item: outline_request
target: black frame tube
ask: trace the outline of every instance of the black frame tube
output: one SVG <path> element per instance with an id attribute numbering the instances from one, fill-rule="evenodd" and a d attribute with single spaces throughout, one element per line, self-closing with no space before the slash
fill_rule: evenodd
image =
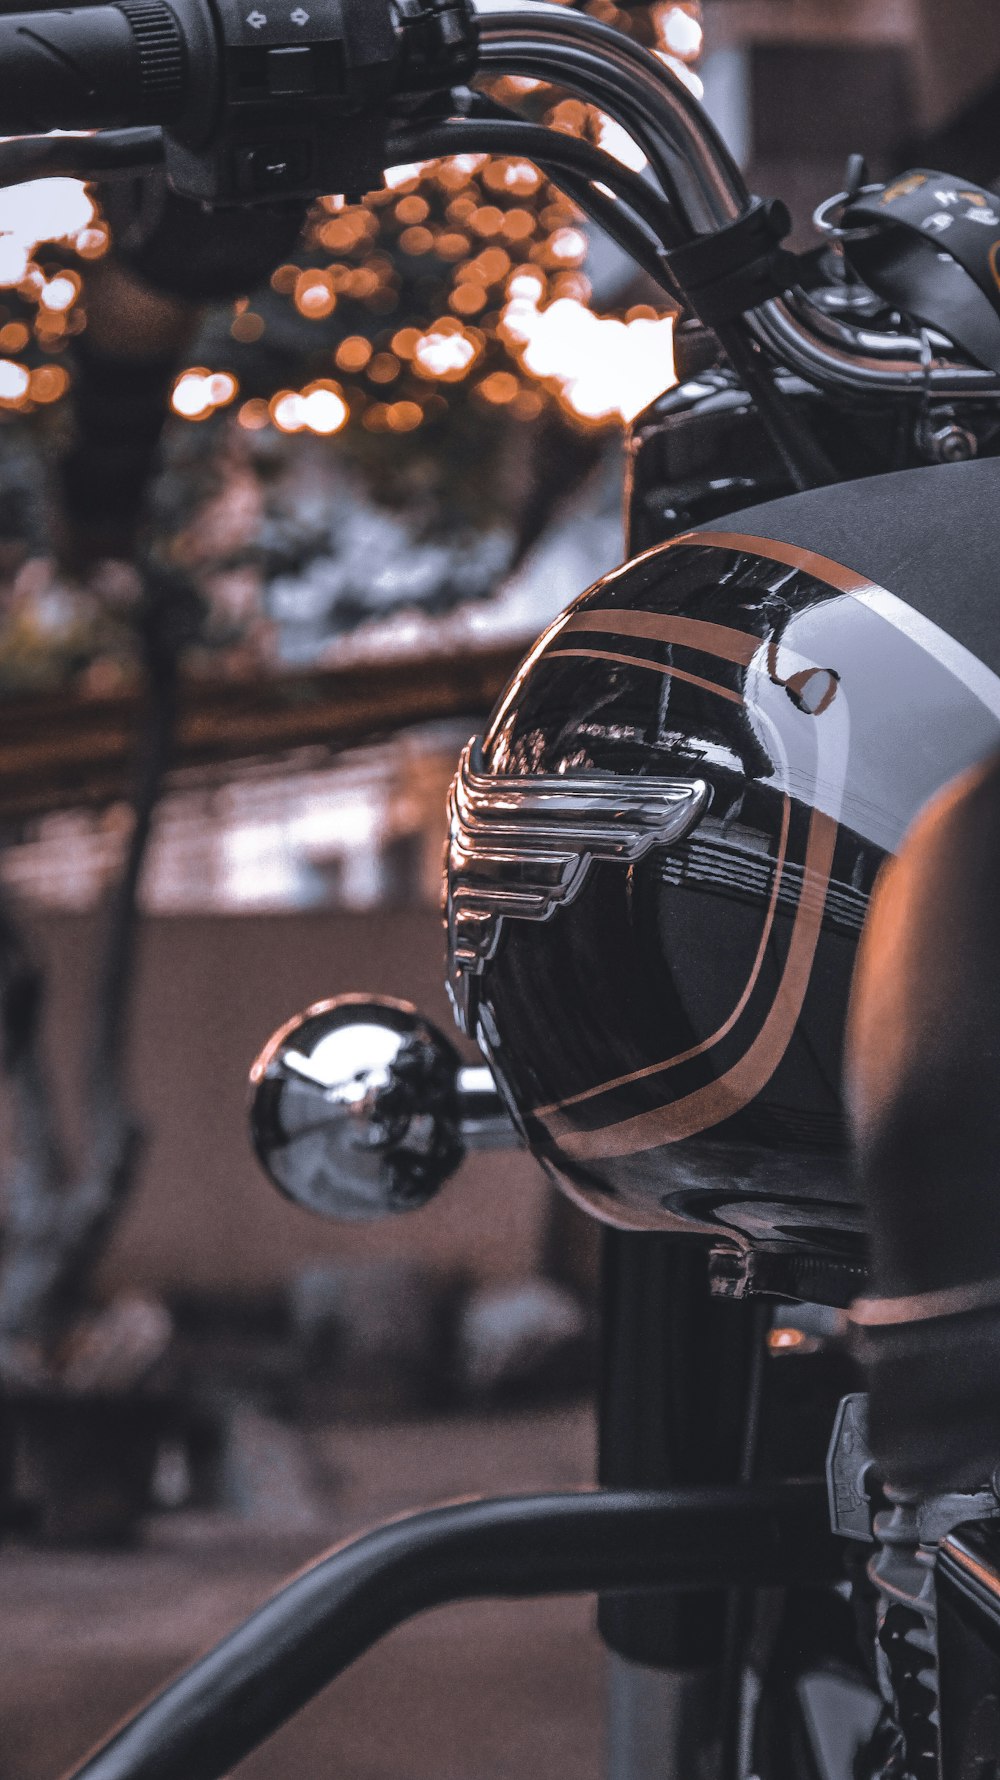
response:
<path id="1" fill-rule="evenodd" d="M 809 1480 L 793 1484 L 661 1492 L 593 1491 L 458 1503 L 392 1522 L 320 1558 L 114 1732 L 67 1780 L 218 1780 L 387 1632 L 422 1610 L 467 1598 L 518 1598 L 612 1590 L 787 1585 L 833 1579 L 842 1572 L 841 1547 L 830 1533 L 825 1481 Z"/>

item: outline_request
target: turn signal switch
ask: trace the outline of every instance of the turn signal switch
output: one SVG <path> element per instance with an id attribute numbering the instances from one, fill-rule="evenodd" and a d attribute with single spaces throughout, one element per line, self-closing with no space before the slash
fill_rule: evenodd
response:
<path id="1" fill-rule="evenodd" d="M 408 1002 L 351 994 L 315 1004 L 276 1031 L 252 1066 L 250 1120 L 254 1150 L 266 1173 L 281 1192 L 301 1206 L 330 1218 L 361 1222 L 424 1206 L 456 1170 L 468 1149 L 511 1148 L 520 1142 L 486 1066 L 465 1066 L 448 1040 Z"/>
<path id="2" fill-rule="evenodd" d="M 10 0 L 0 7 L 0 113 L 6 135 L 162 124 L 167 181 L 176 194 L 216 207 L 310 201 L 320 193 L 362 194 L 381 186 L 390 124 L 429 94 L 445 93 L 468 79 L 476 68 L 478 27 L 471 0 L 250 0 L 85 0 L 53 5 L 51 0 Z"/>

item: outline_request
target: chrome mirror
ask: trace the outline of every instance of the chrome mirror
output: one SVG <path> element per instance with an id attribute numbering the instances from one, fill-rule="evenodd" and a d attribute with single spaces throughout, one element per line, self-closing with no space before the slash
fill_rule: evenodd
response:
<path id="1" fill-rule="evenodd" d="M 268 1042 L 252 1067 L 250 1120 L 253 1146 L 263 1167 L 278 1189 L 298 1204 L 327 1217 L 357 1222 L 422 1207 L 459 1166 L 467 1147 L 504 1147 L 518 1141 L 485 1067 L 464 1068 L 451 1043 L 409 1003 L 380 997 L 346 995 L 312 1006 L 282 1027 Z"/>

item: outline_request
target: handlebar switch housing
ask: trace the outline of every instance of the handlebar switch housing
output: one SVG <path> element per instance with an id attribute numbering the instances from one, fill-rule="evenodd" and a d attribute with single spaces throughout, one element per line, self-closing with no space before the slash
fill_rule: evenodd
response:
<path id="1" fill-rule="evenodd" d="M 390 100 L 397 96 L 449 88 L 467 76 L 475 64 L 475 17 L 467 0 L 209 0 L 219 44 L 222 99 L 211 128 L 197 139 L 175 130 L 166 135 L 166 170 L 171 185 L 179 194 L 217 206 L 302 201 L 327 190 L 358 196 L 381 185 Z"/>

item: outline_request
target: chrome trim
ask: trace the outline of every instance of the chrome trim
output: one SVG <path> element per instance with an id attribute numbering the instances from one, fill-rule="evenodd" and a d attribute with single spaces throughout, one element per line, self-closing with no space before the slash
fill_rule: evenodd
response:
<path id="1" fill-rule="evenodd" d="M 871 328 L 855 329 L 842 322 L 838 323 L 839 344 L 829 340 L 806 296 L 792 292 L 784 298 L 772 300 L 747 316 L 750 328 L 770 358 L 833 393 L 878 396 L 904 393 L 941 396 L 1000 395 L 1000 377 L 965 360 L 940 355 L 925 364 L 920 357 L 920 343 L 905 336 L 884 335 L 885 346 L 876 349 L 877 336 Z"/>
<path id="2" fill-rule="evenodd" d="M 487 962 L 495 955 L 506 919 L 544 922 L 578 897 L 596 860 L 635 863 L 653 848 L 676 842 L 689 832 L 708 805 L 709 791 L 705 780 L 658 777 L 624 778 L 587 772 L 519 778 L 479 771 L 477 740 L 464 749 L 449 797 L 449 830 L 446 863 L 446 907 L 449 991 L 460 1027 L 472 1035 L 476 1025 L 476 985 Z"/>
<path id="3" fill-rule="evenodd" d="M 517 1147 L 520 1140 L 487 1066 L 461 1064 L 452 1044 L 412 1004 L 385 997 L 347 994 L 312 1006 L 278 1029 L 251 1068 L 251 1132 L 256 1155 L 275 1186 L 296 1203 L 327 1218 L 364 1222 L 423 1206 L 455 1171 L 467 1150 Z"/>
<path id="4" fill-rule="evenodd" d="M 813 211 L 812 220 L 814 227 L 820 232 L 839 240 L 864 238 L 874 233 L 877 225 L 872 224 L 846 229 L 841 223 L 829 221 L 829 213 L 836 207 L 844 207 L 856 198 L 873 194 L 884 189 L 882 182 L 873 182 L 859 187 L 854 191 L 842 190 L 823 200 Z"/>

